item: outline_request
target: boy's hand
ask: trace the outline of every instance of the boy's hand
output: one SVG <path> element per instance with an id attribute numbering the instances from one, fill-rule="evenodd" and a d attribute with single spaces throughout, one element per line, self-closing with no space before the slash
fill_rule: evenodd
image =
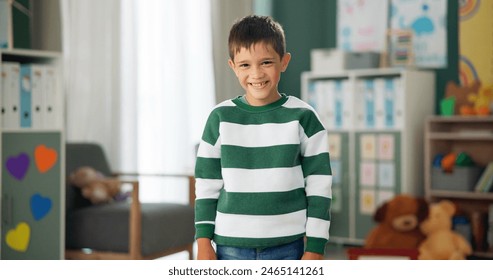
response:
<path id="1" fill-rule="evenodd" d="M 212 248 L 211 240 L 207 238 L 198 238 L 197 241 L 198 248 L 197 257 L 198 260 L 216 260 L 217 258 L 216 254 L 213 247 Z"/>
<path id="2" fill-rule="evenodd" d="M 311 252 L 305 252 L 302 257 L 301 260 L 322 260 L 324 259 L 322 254 L 319 254 Z"/>

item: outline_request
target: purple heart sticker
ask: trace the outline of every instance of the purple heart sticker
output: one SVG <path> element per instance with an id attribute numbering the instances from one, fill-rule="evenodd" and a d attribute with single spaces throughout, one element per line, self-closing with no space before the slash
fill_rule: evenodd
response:
<path id="1" fill-rule="evenodd" d="M 13 156 L 7 158 L 6 167 L 9 172 L 12 176 L 18 180 L 22 180 L 26 174 L 28 170 L 29 164 L 29 157 L 26 153 L 22 153 L 17 156 L 18 157 Z"/>

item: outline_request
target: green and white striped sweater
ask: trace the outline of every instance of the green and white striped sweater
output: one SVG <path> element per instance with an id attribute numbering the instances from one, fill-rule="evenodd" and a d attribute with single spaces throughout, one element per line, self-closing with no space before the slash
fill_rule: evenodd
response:
<path id="1" fill-rule="evenodd" d="M 332 176 L 328 151 L 327 133 L 314 110 L 304 102 L 297 98 L 283 94 L 279 100 L 271 104 L 257 107 L 246 104 L 237 98 L 220 103 L 212 111 L 207 121 L 198 152 L 195 170 L 196 184 L 195 223 L 196 231 L 196 238 L 206 237 L 214 240 L 217 244 L 240 247 L 259 248 L 275 246 L 288 243 L 306 235 L 307 239 L 306 251 L 324 254 L 325 245 L 329 237 Z"/>

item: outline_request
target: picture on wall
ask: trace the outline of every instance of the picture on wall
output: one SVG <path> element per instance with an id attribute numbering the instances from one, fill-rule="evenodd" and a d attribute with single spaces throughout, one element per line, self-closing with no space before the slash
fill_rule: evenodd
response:
<path id="1" fill-rule="evenodd" d="M 339 0 L 337 4 L 337 43 L 338 49 L 354 52 L 372 51 L 377 52 L 384 52 L 386 45 L 386 39 L 388 12 L 388 0 L 374 0 L 370 1 L 362 0 Z"/>
<path id="2" fill-rule="evenodd" d="M 415 0 L 390 0 L 390 30 L 410 30 L 412 33 L 412 42 L 413 62 L 415 66 L 426 68 L 447 68 L 447 1 L 439 0 L 425 0 L 421 1 Z"/>

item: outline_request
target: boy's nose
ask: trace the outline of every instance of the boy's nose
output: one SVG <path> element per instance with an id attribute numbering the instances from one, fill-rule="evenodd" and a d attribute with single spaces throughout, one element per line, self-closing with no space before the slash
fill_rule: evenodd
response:
<path id="1" fill-rule="evenodd" d="M 263 77 L 263 73 L 260 67 L 252 67 L 251 70 L 250 76 L 254 78 L 261 78 Z"/>

